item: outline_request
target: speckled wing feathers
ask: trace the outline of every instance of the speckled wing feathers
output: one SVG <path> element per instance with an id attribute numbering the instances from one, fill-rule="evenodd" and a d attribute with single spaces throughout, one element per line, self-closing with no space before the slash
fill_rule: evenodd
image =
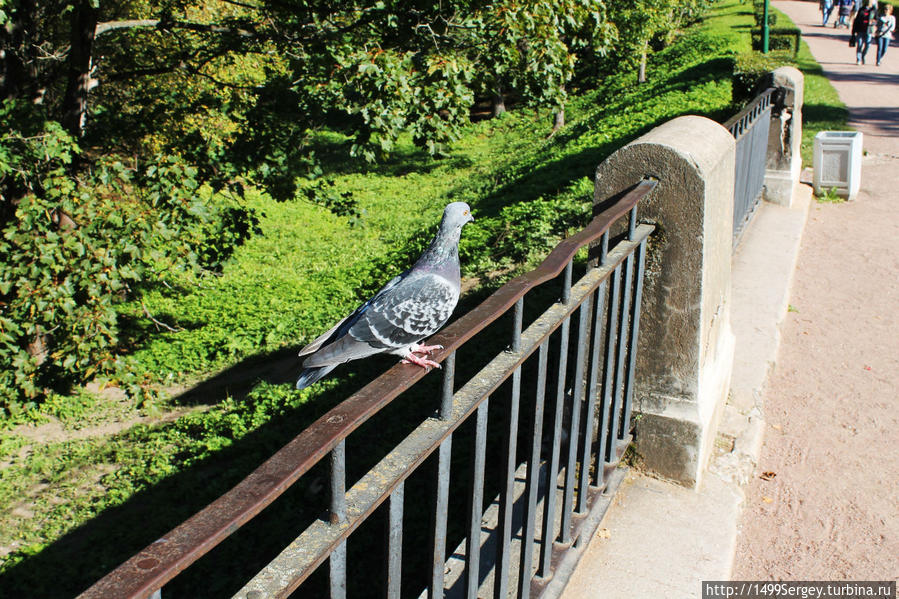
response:
<path id="1" fill-rule="evenodd" d="M 350 334 L 369 343 L 379 341 L 385 346 L 400 348 L 420 340 L 438 331 L 449 318 L 459 297 L 459 290 L 444 278 L 433 274 L 428 274 L 412 278 L 400 285 L 391 293 L 381 295 L 373 300 L 371 308 L 362 319 L 367 322 L 370 336 L 361 331 L 358 337 L 355 328 L 350 330 Z"/>
<path id="2" fill-rule="evenodd" d="M 309 356 L 304 363 L 304 367 L 316 367 L 336 364 L 383 352 L 397 350 L 418 342 L 440 329 L 449 318 L 458 300 L 460 290 L 453 283 L 438 275 L 430 273 L 407 277 L 381 291 L 351 317 L 352 323 L 344 332 L 335 330 L 334 341 L 330 346 L 327 342 L 321 343 L 317 352 Z"/>

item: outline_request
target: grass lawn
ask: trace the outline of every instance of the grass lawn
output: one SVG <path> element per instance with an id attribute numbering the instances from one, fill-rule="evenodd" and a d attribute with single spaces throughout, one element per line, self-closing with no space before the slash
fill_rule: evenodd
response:
<path id="1" fill-rule="evenodd" d="M 464 230 L 461 251 L 464 275 L 473 289 L 466 300 L 469 306 L 517 271 L 539 260 L 560 238 L 584 225 L 590 216 L 593 170 L 611 152 L 662 122 L 684 114 L 701 114 L 722 122 L 738 109 L 730 102 L 733 54 L 748 50 L 752 5 L 726 0 L 715 5 L 708 18 L 650 60 L 647 83 L 637 86 L 635 73 L 622 73 L 597 82 L 595 88 L 574 90 L 565 129 L 550 137 L 551 116 L 522 106 L 499 118 L 472 124 L 444 158 L 432 159 L 405 142 L 389 162 L 372 169 L 332 158 L 327 174 L 336 192 L 353 194 L 362 216 L 353 222 L 304 201 L 277 202 L 259 189 L 247 200 L 260 216 L 260 231 L 236 251 L 222 272 L 149 297 L 145 304 L 154 316 L 178 331 L 158 330 L 135 304 L 122 308 L 133 323 L 127 342 L 135 362 L 146 370 L 148 383 L 168 390 L 168 394 L 136 406 L 115 389 L 95 385 L 69 396 L 56 396 L 27 417 L 31 424 L 8 422 L 0 436 L 0 568 L 3 588 L 22 596 L 69 597 L 227 490 L 320 414 L 382 372 L 392 359 L 366 361 L 336 370 L 334 377 L 298 393 L 292 384 L 299 367 L 295 349 L 331 326 L 392 276 L 409 265 L 429 240 L 447 202 L 468 201 L 477 220 Z M 806 75 L 805 141 L 817 131 L 845 126 L 845 112 L 804 45 L 798 59 Z M 330 157 L 344 140 L 322 135 L 319 153 Z"/>

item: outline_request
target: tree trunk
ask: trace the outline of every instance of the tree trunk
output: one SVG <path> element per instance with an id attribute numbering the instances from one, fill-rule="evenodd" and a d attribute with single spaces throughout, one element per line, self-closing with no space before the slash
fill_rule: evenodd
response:
<path id="1" fill-rule="evenodd" d="M 648 44 L 644 44 L 642 52 L 641 57 L 638 74 L 638 83 L 645 83 L 646 79 L 647 48 Z"/>
<path id="2" fill-rule="evenodd" d="M 71 32 L 67 74 L 67 85 L 62 106 L 62 123 L 68 132 L 77 138 L 83 134 L 88 102 L 88 94 L 90 87 L 90 75 L 93 46 L 97 21 L 97 12 L 91 5 L 90 0 L 81 0 L 74 9 L 71 20 Z"/>
<path id="3" fill-rule="evenodd" d="M 553 134 L 557 132 L 564 127 L 565 123 L 565 110 L 564 106 L 554 112 L 553 125 L 552 132 Z"/>
<path id="4" fill-rule="evenodd" d="M 506 112 L 506 108 L 504 100 L 503 91 L 501 86 L 497 83 L 492 100 L 493 116 L 495 118 Z"/>
<path id="5" fill-rule="evenodd" d="M 553 124 L 551 135 L 553 135 L 565 126 L 565 106 L 563 102 L 554 113 Z M 565 83 L 561 87 L 561 91 L 564 95 L 566 88 Z"/>

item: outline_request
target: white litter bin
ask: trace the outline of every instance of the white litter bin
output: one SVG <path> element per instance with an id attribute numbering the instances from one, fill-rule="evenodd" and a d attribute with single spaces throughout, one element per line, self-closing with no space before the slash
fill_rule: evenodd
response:
<path id="1" fill-rule="evenodd" d="M 813 184 L 815 193 L 821 195 L 834 188 L 837 194 L 850 200 L 854 200 L 860 187 L 862 150 L 862 133 L 846 131 L 820 131 L 814 138 L 813 168 L 814 172 Z"/>

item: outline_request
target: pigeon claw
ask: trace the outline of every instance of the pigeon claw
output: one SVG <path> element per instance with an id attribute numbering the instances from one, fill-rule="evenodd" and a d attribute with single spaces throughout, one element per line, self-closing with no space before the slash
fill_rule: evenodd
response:
<path id="1" fill-rule="evenodd" d="M 414 355 L 413 353 L 408 353 L 401 362 L 405 364 L 414 364 L 419 366 L 428 370 L 432 367 L 434 368 L 441 369 L 440 364 L 434 361 Z"/>
<path id="2" fill-rule="evenodd" d="M 434 351 L 444 349 L 444 346 L 438 344 L 436 345 L 424 345 L 416 344 L 411 347 L 411 352 L 420 353 L 427 355 L 434 352 Z"/>

